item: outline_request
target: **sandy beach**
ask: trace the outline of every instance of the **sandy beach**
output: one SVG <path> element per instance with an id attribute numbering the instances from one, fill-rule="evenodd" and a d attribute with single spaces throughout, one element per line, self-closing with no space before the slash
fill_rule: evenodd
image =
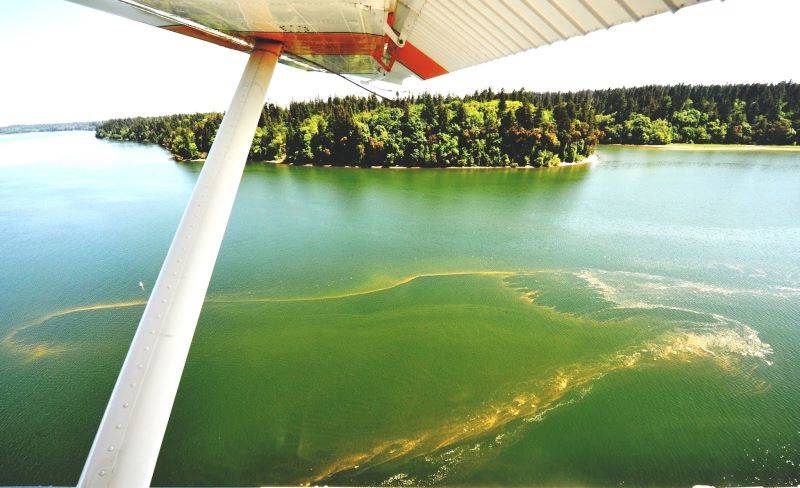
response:
<path id="1" fill-rule="evenodd" d="M 608 146 L 617 146 L 631 148 L 653 150 L 686 151 L 718 151 L 741 152 L 757 152 L 761 151 L 780 152 L 800 152 L 800 146 L 780 145 L 751 145 L 729 144 L 694 144 L 676 143 L 667 145 L 637 145 L 611 144 Z"/>

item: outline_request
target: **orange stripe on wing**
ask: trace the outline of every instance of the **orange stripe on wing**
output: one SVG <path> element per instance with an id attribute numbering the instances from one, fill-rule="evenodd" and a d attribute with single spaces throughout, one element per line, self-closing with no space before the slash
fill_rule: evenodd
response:
<path id="1" fill-rule="evenodd" d="M 422 79 L 428 79 L 448 73 L 447 70 L 415 46 L 407 41 L 402 48 L 397 48 L 395 56 L 395 60 L 403 65 Z"/>
<path id="2" fill-rule="evenodd" d="M 308 55 L 372 55 L 388 72 L 396 60 L 422 79 L 428 79 L 448 73 L 448 71 L 408 41 L 402 48 L 395 45 L 387 36 L 362 33 L 304 33 L 236 32 L 235 36 L 250 40 L 270 40 L 282 43 L 285 52 L 301 56 Z M 200 39 L 229 48 L 245 51 L 246 48 L 188 26 L 175 25 L 163 27 L 168 30 Z M 381 59 L 385 42 L 389 43 L 389 60 Z"/>

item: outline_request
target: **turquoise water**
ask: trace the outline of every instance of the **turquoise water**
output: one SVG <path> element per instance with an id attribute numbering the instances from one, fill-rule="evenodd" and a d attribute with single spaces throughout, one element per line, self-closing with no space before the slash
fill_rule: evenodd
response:
<path id="1" fill-rule="evenodd" d="M 636 149 L 604 146 L 599 163 L 544 170 L 368 170 L 255 165 L 247 168 L 182 382 L 153 483 L 163 485 L 355 484 L 580 485 L 796 484 L 800 478 L 800 164 L 800 152 Z M 174 163 L 160 147 L 95 140 L 90 132 L 0 136 L 0 484 L 75 484 L 147 295 L 137 284 L 151 288 L 200 166 Z"/>

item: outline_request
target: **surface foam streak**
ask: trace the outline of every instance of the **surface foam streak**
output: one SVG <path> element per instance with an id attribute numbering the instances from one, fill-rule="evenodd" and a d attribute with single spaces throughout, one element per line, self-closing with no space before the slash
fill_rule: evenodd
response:
<path id="1" fill-rule="evenodd" d="M 637 272 L 599 270 L 595 269 L 584 269 L 575 275 L 603 293 L 603 297 L 610 301 L 620 303 L 621 290 L 608 283 L 609 279 L 620 277 L 636 280 L 631 283 L 640 290 L 657 291 L 668 291 L 678 289 L 688 290 L 700 294 L 708 294 L 724 296 L 744 295 L 764 297 L 786 298 L 800 294 L 800 288 L 773 285 L 766 289 L 725 287 L 699 282 L 677 279 L 664 276 Z"/>

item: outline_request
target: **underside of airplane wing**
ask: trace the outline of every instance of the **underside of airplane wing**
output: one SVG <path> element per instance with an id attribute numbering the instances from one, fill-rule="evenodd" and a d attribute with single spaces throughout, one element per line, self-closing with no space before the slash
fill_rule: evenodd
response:
<path id="1" fill-rule="evenodd" d="M 258 38 L 280 41 L 284 47 L 281 62 L 301 69 L 330 71 L 398 81 L 412 75 L 426 79 L 509 55 L 649 16 L 682 8 L 706 0 L 70 0 L 84 5 L 234 49 L 249 51 Z"/>
<path id="2" fill-rule="evenodd" d="M 682 8 L 707 0 L 70 0 L 84 5 L 234 49 L 249 51 L 258 39 L 276 40 L 284 44 L 281 62 L 301 69 L 314 70 L 322 69 L 342 74 L 355 74 L 397 82 L 411 75 L 426 79 L 502 57 L 646 17 Z"/>

